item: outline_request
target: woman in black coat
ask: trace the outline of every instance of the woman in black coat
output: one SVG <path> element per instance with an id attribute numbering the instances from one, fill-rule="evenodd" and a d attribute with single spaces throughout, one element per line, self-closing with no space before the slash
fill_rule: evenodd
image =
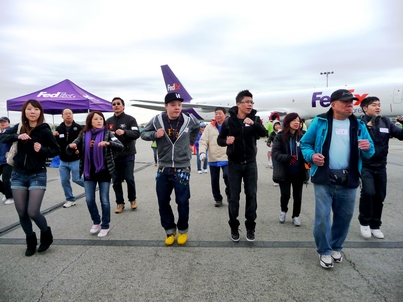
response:
<path id="1" fill-rule="evenodd" d="M 293 190 L 293 211 L 292 218 L 295 226 L 300 226 L 301 222 L 299 217 L 301 209 L 303 184 L 306 179 L 306 175 L 305 162 L 300 147 L 300 140 L 303 134 L 300 127 L 301 119 L 297 113 L 289 113 L 284 118 L 282 127 L 282 131 L 277 134 L 274 140 L 272 149 L 273 171 L 273 181 L 280 184 L 281 195 L 280 199 L 281 211 L 279 217 L 279 222 L 284 223 L 288 209 L 288 205 L 291 194 L 291 185 Z"/>

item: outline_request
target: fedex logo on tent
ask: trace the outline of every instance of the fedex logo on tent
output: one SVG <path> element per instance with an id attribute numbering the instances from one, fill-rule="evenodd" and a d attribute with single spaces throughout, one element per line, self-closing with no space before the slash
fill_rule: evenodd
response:
<path id="1" fill-rule="evenodd" d="M 173 85 L 167 84 L 167 90 L 168 92 L 173 91 L 180 90 L 180 85 L 176 83 L 173 83 Z"/>
<path id="2" fill-rule="evenodd" d="M 73 94 L 68 94 L 65 92 L 48 93 L 45 91 L 41 91 L 37 96 L 37 97 L 52 98 L 75 98 L 75 95 Z"/>
<path id="3" fill-rule="evenodd" d="M 321 94 L 324 92 L 314 92 L 312 95 L 312 102 L 311 100 L 312 107 L 317 107 L 317 103 L 319 102 L 319 105 L 322 107 L 329 107 L 330 105 L 330 96 L 324 95 Z M 361 95 L 359 94 L 355 94 L 353 89 L 348 90 L 353 93 L 354 97 L 358 98 L 358 100 L 352 105 L 357 106 L 368 96 L 368 93 L 365 93 Z"/>

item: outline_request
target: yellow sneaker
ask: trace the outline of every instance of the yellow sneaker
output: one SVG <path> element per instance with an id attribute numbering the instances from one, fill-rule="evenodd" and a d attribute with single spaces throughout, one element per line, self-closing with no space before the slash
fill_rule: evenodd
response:
<path id="1" fill-rule="evenodd" d="M 173 244 L 175 240 L 176 232 L 175 232 L 171 234 L 166 236 L 165 243 L 168 247 L 169 246 Z"/>
<path id="2" fill-rule="evenodd" d="M 182 245 L 186 243 L 188 238 L 188 233 L 186 232 L 187 233 L 182 233 L 184 234 L 180 233 L 179 232 L 178 237 L 177 241 L 179 245 Z"/>

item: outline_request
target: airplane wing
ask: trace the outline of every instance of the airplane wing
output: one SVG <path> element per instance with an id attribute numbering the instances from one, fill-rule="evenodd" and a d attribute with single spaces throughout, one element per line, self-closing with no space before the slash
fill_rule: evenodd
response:
<path id="1" fill-rule="evenodd" d="M 142 108 L 156 110 L 161 111 L 165 111 L 165 103 L 162 101 L 140 100 L 131 100 L 131 104 L 132 106 Z M 215 105 L 205 104 L 201 104 L 185 102 L 182 102 L 182 108 L 185 109 L 200 109 L 203 111 L 209 112 L 214 111 L 215 108 L 219 106 L 228 109 L 232 107 L 230 106 Z"/>

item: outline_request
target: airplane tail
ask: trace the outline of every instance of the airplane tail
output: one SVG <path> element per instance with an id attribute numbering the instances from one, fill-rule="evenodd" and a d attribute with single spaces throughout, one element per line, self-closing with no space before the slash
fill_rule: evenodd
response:
<path id="1" fill-rule="evenodd" d="M 193 99 L 192 98 L 184 87 L 179 80 L 172 71 L 168 65 L 162 65 L 161 68 L 165 83 L 167 91 L 168 92 L 179 92 L 181 96 L 184 100 L 184 102 L 191 102 L 189 101 Z"/>

